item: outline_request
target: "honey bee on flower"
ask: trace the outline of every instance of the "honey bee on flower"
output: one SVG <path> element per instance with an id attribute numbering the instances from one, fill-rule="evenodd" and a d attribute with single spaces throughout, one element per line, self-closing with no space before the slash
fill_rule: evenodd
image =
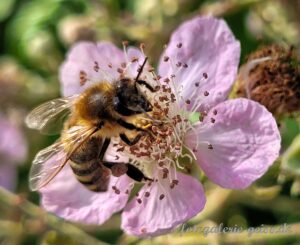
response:
<path id="1" fill-rule="evenodd" d="M 97 163 L 102 166 L 107 177 L 107 189 L 102 192 L 92 192 L 77 181 L 74 175 L 74 165 L 67 163 L 48 184 L 40 189 L 44 208 L 66 219 L 87 223 L 102 224 L 114 213 L 122 210 L 122 228 L 126 233 L 138 236 L 154 236 L 166 233 L 196 215 L 204 208 L 206 200 L 202 185 L 187 169 L 196 162 L 209 179 L 224 188 L 241 189 L 245 188 L 264 174 L 278 156 L 280 145 L 280 137 L 274 118 L 262 105 L 247 99 L 226 100 L 236 76 L 240 55 L 240 45 L 224 21 L 210 17 L 198 17 L 182 24 L 173 34 L 160 60 L 157 74 L 148 62 L 142 46 L 140 50 L 124 45 L 124 52 L 110 43 L 102 42 L 96 44 L 87 42 L 78 43 L 70 51 L 60 71 L 63 97 L 78 96 L 103 83 L 112 84 L 122 80 L 128 87 L 132 81 L 142 80 L 137 88 L 148 103 L 149 111 L 145 107 L 133 116 L 122 114 L 123 126 L 133 125 L 133 130 L 126 130 L 126 136 L 119 137 L 121 132 L 112 127 L 110 134 L 111 139 L 104 154 Z M 59 165 L 65 155 L 65 148 L 58 154 L 53 154 L 44 164 L 49 167 Z M 136 182 L 142 182 L 142 187 L 135 197 L 128 202 L 130 193 Z M 119 103 L 123 111 L 130 109 L 128 104 L 133 97 Z M 126 168 L 114 175 L 113 167 L 125 163 Z M 141 179 L 133 178 L 128 170 L 131 166 Z M 92 136 L 93 128 L 86 135 L 87 139 Z M 84 122 L 80 121 L 73 124 L 82 126 Z M 95 153 L 99 152 L 100 148 L 95 147 Z M 67 160 L 75 161 L 70 155 Z"/>

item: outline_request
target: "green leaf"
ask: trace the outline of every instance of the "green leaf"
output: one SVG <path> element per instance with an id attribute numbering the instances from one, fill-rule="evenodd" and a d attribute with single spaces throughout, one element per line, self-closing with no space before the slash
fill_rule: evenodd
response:
<path id="1" fill-rule="evenodd" d="M 285 118 L 282 122 L 282 128 L 281 132 L 282 136 L 282 145 L 284 149 L 288 148 L 293 141 L 296 136 L 300 133 L 300 126 L 299 122 L 295 119 L 291 118 Z"/>
<path id="2" fill-rule="evenodd" d="M 1 21 L 8 17 L 10 14 L 12 10 L 15 3 L 15 0 L 3 0 L 1 1 L 0 2 L 0 21 Z"/>

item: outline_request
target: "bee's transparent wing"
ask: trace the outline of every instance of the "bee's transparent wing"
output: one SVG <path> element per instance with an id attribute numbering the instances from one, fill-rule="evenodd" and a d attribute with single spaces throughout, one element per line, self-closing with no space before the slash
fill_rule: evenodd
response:
<path id="1" fill-rule="evenodd" d="M 26 118 L 25 121 L 28 127 L 34 129 L 40 130 L 43 134 L 56 134 L 60 132 L 62 128 L 63 123 L 67 116 L 69 115 L 70 111 L 69 109 L 73 106 L 75 100 L 80 95 L 73 95 L 73 96 L 62 98 L 55 99 L 44 103 L 39 106 L 31 111 Z"/>
<path id="2" fill-rule="evenodd" d="M 74 126 L 67 131 L 63 141 L 60 139 L 53 144 L 37 153 L 33 161 L 29 177 L 29 186 L 32 191 L 38 190 L 45 186 L 59 173 L 68 161 L 71 154 L 94 133 L 98 129 L 93 128 L 89 128 L 84 126 Z M 67 143 L 69 147 L 71 145 L 69 152 L 64 151 Z"/>

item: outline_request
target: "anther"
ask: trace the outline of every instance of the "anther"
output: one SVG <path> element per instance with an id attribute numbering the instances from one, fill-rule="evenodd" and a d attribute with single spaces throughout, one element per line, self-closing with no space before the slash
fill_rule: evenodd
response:
<path id="1" fill-rule="evenodd" d="M 186 104 L 190 104 L 191 102 L 189 99 L 185 101 Z"/>
<path id="2" fill-rule="evenodd" d="M 169 170 L 166 168 L 165 169 L 164 167 L 163 172 L 167 174 L 169 173 Z"/>
<path id="3" fill-rule="evenodd" d="M 145 192 L 145 197 L 149 197 L 150 196 L 150 192 Z"/>
<path id="4" fill-rule="evenodd" d="M 109 68 L 112 68 L 112 64 L 110 62 L 108 65 Z"/>
<path id="5" fill-rule="evenodd" d="M 159 196 L 159 200 L 162 200 L 165 196 L 166 195 L 162 194 Z"/>
<path id="6" fill-rule="evenodd" d="M 139 198 L 138 197 L 137 201 L 140 205 L 142 202 L 143 201 Z"/>
<path id="7" fill-rule="evenodd" d="M 211 118 L 211 123 L 215 123 L 215 119 L 213 118 Z"/>
<path id="8" fill-rule="evenodd" d="M 132 63 L 137 62 L 138 62 L 139 58 L 138 60 L 138 57 L 134 57 L 136 56 L 132 57 L 131 62 L 134 62 Z"/>
<path id="9" fill-rule="evenodd" d="M 180 62 L 179 61 L 176 65 L 177 67 L 181 67 L 182 63 Z"/>
<path id="10" fill-rule="evenodd" d="M 178 43 L 177 46 L 177 48 L 181 48 L 182 47 L 182 43 Z"/>
<path id="11" fill-rule="evenodd" d="M 125 41 L 122 41 L 122 45 L 125 47 L 128 47 L 129 43 L 127 40 L 123 40 Z"/>
<path id="12" fill-rule="evenodd" d="M 208 90 L 207 92 L 206 90 L 204 93 L 204 96 L 208 96 L 209 94 Z"/>
<path id="13" fill-rule="evenodd" d="M 215 108 L 213 111 L 214 116 L 215 115 L 217 115 L 217 110 Z"/>
<path id="14" fill-rule="evenodd" d="M 163 59 L 164 62 L 166 62 L 170 59 L 169 58 L 168 56 L 164 56 Z"/>
<path id="15" fill-rule="evenodd" d="M 155 71 L 155 69 L 151 66 L 149 66 L 148 71 L 149 73 L 150 71 L 150 73 Z"/>
<path id="16" fill-rule="evenodd" d="M 115 190 L 118 188 L 116 186 L 112 186 L 112 189 Z"/>
<path id="17" fill-rule="evenodd" d="M 145 48 L 145 44 L 143 43 L 140 44 L 140 49 L 143 51 Z"/>
<path id="18" fill-rule="evenodd" d="M 172 184 L 173 183 L 176 185 L 178 185 L 179 181 L 180 180 L 172 180 Z"/>
<path id="19" fill-rule="evenodd" d="M 200 83 L 198 82 L 196 82 L 195 85 L 197 87 L 199 87 Z"/>
<path id="20" fill-rule="evenodd" d="M 158 85 L 154 87 L 155 92 L 156 91 L 159 91 L 160 89 L 160 85 L 159 87 Z"/>
<path id="21" fill-rule="evenodd" d="M 170 79 L 169 78 L 165 78 L 164 81 L 164 82 L 168 84 L 170 81 Z"/>
<path id="22" fill-rule="evenodd" d="M 98 63 L 96 60 L 94 63 L 94 71 L 98 72 L 100 68 Z"/>
<path id="23" fill-rule="evenodd" d="M 83 86 L 87 81 L 87 75 L 85 71 L 80 71 L 79 77 L 80 81 L 80 86 Z"/>
<path id="24" fill-rule="evenodd" d="M 118 68 L 117 71 L 117 72 L 121 74 L 125 71 L 121 68 Z"/>
<path id="25" fill-rule="evenodd" d="M 211 150 L 213 149 L 213 146 L 210 144 L 208 144 L 208 149 L 212 149 Z"/>
<path id="26" fill-rule="evenodd" d="M 203 76 L 206 80 L 208 77 L 207 73 L 203 73 Z"/>
<path id="27" fill-rule="evenodd" d="M 116 194 L 120 194 L 120 190 L 118 189 L 116 189 L 115 192 Z"/>
<path id="28" fill-rule="evenodd" d="M 121 62 L 121 67 L 125 69 L 126 67 L 126 63 L 124 61 L 122 64 Z"/>
<path id="29" fill-rule="evenodd" d="M 186 63 L 184 64 L 183 65 L 184 68 L 188 68 L 188 66 Z"/>

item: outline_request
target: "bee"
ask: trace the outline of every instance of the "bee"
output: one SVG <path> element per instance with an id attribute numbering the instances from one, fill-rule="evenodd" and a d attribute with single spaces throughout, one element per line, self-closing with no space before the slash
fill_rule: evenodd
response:
<path id="1" fill-rule="evenodd" d="M 146 57 L 143 63 L 139 70 L 135 79 L 125 78 L 121 78 L 113 82 L 102 81 L 86 89 L 83 93 L 68 97 L 55 99 L 47 102 L 39 106 L 29 113 L 25 121 L 29 128 L 36 129 L 43 131 L 50 125 L 56 122 L 56 118 L 60 117 L 67 112 L 68 118 L 64 123 L 63 129 L 60 138 L 53 144 L 37 153 L 35 157 L 30 171 L 29 182 L 30 189 L 34 191 L 42 188 L 48 184 L 63 168 L 68 163 L 78 181 L 91 191 L 98 192 L 103 192 L 108 189 L 109 181 L 111 175 L 118 177 L 125 174 L 137 181 L 150 180 L 136 167 L 129 163 L 111 162 L 104 161 L 104 155 L 110 144 L 112 137 L 120 137 L 121 140 L 128 145 L 135 145 L 141 138 L 147 134 L 147 128 L 151 124 L 140 127 L 128 120 L 151 111 L 153 107 L 139 87 L 142 85 L 152 92 L 156 90 L 145 81 L 139 79 L 143 69 L 147 61 Z M 136 131 L 135 137 L 132 139 L 126 134 Z"/>

